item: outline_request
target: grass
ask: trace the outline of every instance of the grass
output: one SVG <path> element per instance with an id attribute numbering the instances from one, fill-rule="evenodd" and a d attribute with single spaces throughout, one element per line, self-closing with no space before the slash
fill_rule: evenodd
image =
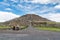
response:
<path id="1" fill-rule="evenodd" d="M 56 28 L 50 27 L 36 27 L 37 29 L 42 30 L 54 31 L 60 31 L 60 28 Z"/>
<path id="2" fill-rule="evenodd" d="M 44 30 L 53 31 L 60 31 L 60 28 L 48 27 L 34 27 L 40 30 Z M 0 29 L 6 29 L 11 27 L 5 26 L 0 26 Z M 27 28 L 27 26 L 20 26 L 21 29 L 23 29 Z"/>
<path id="3" fill-rule="evenodd" d="M 8 29 L 12 27 L 6 26 L 0 26 L 0 29 Z M 23 29 L 27 28 L 27 26 L 20 26 L 19 28 L 22 30 Z"/>
<path id="4" fill-rule="evenodd" d="M 1 30 L 9 29 L 12 27 L 4 26 L 0 26 L 0 30 L 3 29 Z"/>
<path id="5" fill-rule="evenodd" d="M 0 26 L 0 29 L 10 28 L 11 27 L 5 26 Z"/>

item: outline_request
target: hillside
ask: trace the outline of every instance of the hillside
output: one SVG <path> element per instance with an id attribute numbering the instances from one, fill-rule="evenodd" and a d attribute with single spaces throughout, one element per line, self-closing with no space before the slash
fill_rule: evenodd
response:
<path id="1" fill-rule="evenodd" d="M 15 18 L 15 19 L 2 23 L 5 25 L 18 25 L 16 24 L 21 25 L 25 25 L 26 26 L 30 24 L 30 20 L 31 22 L 40 21 L 38 22 L 45 21 L 51 21 L 47 19 L 37 15 L 33 14 L 27 14 L 22 16 L 18 18 Z"/>

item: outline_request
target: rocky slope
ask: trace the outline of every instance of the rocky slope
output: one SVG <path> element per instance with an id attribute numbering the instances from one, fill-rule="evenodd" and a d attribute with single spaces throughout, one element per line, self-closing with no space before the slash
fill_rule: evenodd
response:
<path id="1" fill-rule="evenodd" d="M 43 21 L 51 21 L 47 19 L 37 15 L 33 14 L 27 14 L 25 15 L 24 15 L 18 18 L 16 18 L 12 20 L 5 22 L 2 24 L 9 25 L 18 25 L 16 24 L 21 25 L 25 25 L 26 26 L 30 24 L 30 22 L 40 21 L 38 22 Z"/>

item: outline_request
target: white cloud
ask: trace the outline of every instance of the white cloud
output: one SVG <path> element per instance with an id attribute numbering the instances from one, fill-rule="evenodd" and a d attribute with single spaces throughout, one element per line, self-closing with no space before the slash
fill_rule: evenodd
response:
<path id="1" fill-rule="evenodd" d="M 25 14 L 37 14 L 35 12 L 31 11 L 29 13 L 29 11 Z"/>
<path id="2" fill-rule="evenodd" d="M 53 21 L 60 22 L 60 13 L 47 13 L 49 14 L 45 14 L 41 15 L 41 16 Z"/>
<path id="3" fill-rule="evenodd" d="M 18 0 L 12 0 L 10 1 L 17 2 L 18 2 Z"/>
<path id="4" fill-rule="evenodd" d="M 27 0 L 23 0 L 26 2 L 38 3 L 45 4 L 46 4 L 50 2 L 50 0 L 29 0 L 31 1 Z"/>
<path id="5" fill-rule="evenodd" d="M 23 5 L 19 4 L 15 7 L 17 7 L 17 9 L 25 7 Z"/>
<path id="6" fill-rule="evenodd" d="M 60 5 L 56 5 L 55 7 L 56 9 L 60 9 Z"/>
<path id="7" fill-rule="evenodd" d="M 23 0 L 26 2 L 38 3 L 43 4 L 54 3 L 60 3 L 60 0 L 29 0 L 31 1 L 27 0 Z"/>
<path id="8" fill-rule="evenodd" d="M 50 0 L 35 0 L 31 1 L 34 3 L 38 3 L 45 4 L 50 2 Z"/>
<path id="9" fill-rule="evenodd" d="M 7 8 L 4 10 L 13 10 L 11 8 Z"/>
<path id="10" fill-rule="evenodd" d="M 0 11 L 0 22 L 4 22 L 15 18 L 18 17 L 20 16 L 15 14 L 14 14 L 11 12 L 4 12 Z"/>

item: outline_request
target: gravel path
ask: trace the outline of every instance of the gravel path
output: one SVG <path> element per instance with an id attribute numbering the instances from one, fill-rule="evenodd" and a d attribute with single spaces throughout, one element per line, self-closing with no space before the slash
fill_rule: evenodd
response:
<path id="1" fill-rule="evenodd" d="M 60 32 L 56 32 L 48 31 L 37 30 L 31 27 L 26 28 L 28 29 L 16 31 L 10 30 L 0 30 L 0 40 L 60 40 Z"/>

